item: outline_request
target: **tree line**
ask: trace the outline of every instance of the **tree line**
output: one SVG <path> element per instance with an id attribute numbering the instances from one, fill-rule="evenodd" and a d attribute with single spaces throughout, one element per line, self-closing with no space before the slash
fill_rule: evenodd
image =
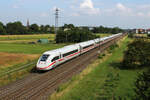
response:
<path id="1" fill-rule="evenodd" d="M 44 25 L 38 26 L 40 25 L 34 24 L 29 25 L 31 26 L 24 26 L 21 22 L 17 21 L 18 22 L 10 22 L 5 25 L 1 22 L 0 23 L 0 35 L 13 35 L 28 34 L 32 34 L 47 33 L 54 33 L 54 26 Z"/>
<path id="2" fill-rule="evenodd" d="M 28 26 L 25 26 L 19 21 L 15 22 L 10 22 L 5 25 L 1 22 L 0 23 L 0 35 L 10 35 L 25 34 L 31 34 L 46 33 L 53 33 L 55 32 L 55 28 L 54 26 L 46 25 L 42 25 L 32 24 Z M 115 34 L 121 32 L 123 32 L 123 30 L 117 27 L 111 28 L 101 26 L 99 27 L 91 27 L 93 28 L 88 27 L 84 26 L 86 27 L 76 27 L 77 30 L 78 29 L 83 29 L 87 31 L 89 31 L 93 33 L 110 33 Z M 74 29 L 71 31 L 76 31 L 75 28 L 75 26 L 72 24 L 64 24 L 64 26 L 59 27 L 59 30 L 57 31 L 62 31 L 63 28 L 65 30 L 70 29 Z"/>
<path id="3" fill-rule="evenodd" d="M 94 33 L 110 33 L 114 34 L 119 33 L 124 31 L 124 30 L 118 27 L 111 28 L 100 26 L 98 27 L 94 27 L 91 31 Z"/>
<path id="4" fill-rule="evenodd" d="M 66 24 L 58 30 L 56 37 L 56 43 L 66 43 L 67 42 L 76 43 L 89 40 L 97 38 L 96 34 L 92 33 L 89 29 L 88 27 L 81 27 L 83 28 L 79 27 L 76 27 L 72 24 Z"/>

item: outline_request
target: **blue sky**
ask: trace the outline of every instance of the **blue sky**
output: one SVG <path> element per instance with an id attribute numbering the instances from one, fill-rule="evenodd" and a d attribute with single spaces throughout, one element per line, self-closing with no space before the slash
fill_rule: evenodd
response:
<path id="1" fill-rule="evenodd" d="M 117 26 L 123 28 L 150 28 L 150 0 L 0 0 L 0 21 L 4 23 L 5 24 L 9 22 L 20 21 L 24 24 L 26 24 L 27 19 L 29 19 L 31 24 L 36 23 L 40 25 L 42 24 L 47 25 L 45 24 L 54 25 L 55 21 L 54 20 L 55 16 L 54 15 L 54 10 L 56 7 L 60 9 L 59 25 L 63 25 L 65 23 L 69 24 L 70 23 L 77 25 L 84 26 L 99 26 L 101 25 L 109 27 L 115 27 Z"/>

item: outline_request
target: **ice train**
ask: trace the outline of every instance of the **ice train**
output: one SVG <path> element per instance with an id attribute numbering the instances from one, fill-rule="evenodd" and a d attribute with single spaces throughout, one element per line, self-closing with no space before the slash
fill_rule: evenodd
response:
<path id="1" fill-rule="evenodd" d="M 106 37 L 102 38 L 98 38 L 96 39 L 83 42 L 71 45 L 66 46 L 62 48 L 57 49 L 49 51 L 47 51 L 44 53 L 43 54 L 39 59 L 37 63 L 36 68 L 38 70 L 49 70 L 57 66 L 58 65 L 67 61 L 82 54 L 87 52 L 90 51 L 90 50 L 95 48 L 102 44 L 103 44 L 111 39 L 119 36 L 123 34 L 121 33 L 120 33 Z"/>

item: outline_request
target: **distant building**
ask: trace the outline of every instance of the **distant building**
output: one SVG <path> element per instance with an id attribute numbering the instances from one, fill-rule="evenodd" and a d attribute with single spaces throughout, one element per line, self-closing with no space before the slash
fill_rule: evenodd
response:
<path id="1" fill-rule="evenodd" d="M 27 19 L 27 28 L 28 30 L 30 26 L 29 19 Z"/>
<path id="2" fill-rule="evenodd" d="M 150 29 L 147 29 L 147 33 L 150 34 Z"/>
<path id="3" fill-rule="evenodd" d="M 138 34 L 143 34 L 147 33 L 147 30 L 145 29 L 134 29 L 135 33 Z"/>

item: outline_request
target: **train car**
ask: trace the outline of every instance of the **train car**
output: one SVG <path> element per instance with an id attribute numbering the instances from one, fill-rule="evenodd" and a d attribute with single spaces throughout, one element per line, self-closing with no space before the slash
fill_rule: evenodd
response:
<path id="1" fill-rule="evenodd" d="M 37 63 L 36 68 L 38 70 L 49 70 L 55 67 L 60 64 L 69 60 L 80 55 L 81 54 L 85 53 L 96 47 L 109 41 L 110 41 L 110 39 L 117 37 L 123 34 L 121 33 L 113 35 L 106 37 L 102 38 L 98 38 L 96 39 L 83 42 L 72 45 L 66 46 L 62 48 L 54 50 L 48 51 L 44 53 L 43 54 L 39 59 Z"/>
<path id="2" fill-rule="evenodd" d="M 80 46 L 80 50 L 81 54 L 86 52 L 94 48 L 95 48 L 95 41 L 94 40 L 90 40 L 90 41 L 83 42 L 76 44 Z"/>
<path id="3" fill-rule="evenodd" d="M 58 49 L 45 52 L 39 59 L 37 63 L 37 64 L 36 68 L 39 70 L 49 70 L 62 63 L 79 55 L 80 51 L 79 46 L 77 45 L 69 45 L 71 46 L 66 46 L 62 48 Z"/>
<path id="4" fill-rule="evenodd" d="M 59 58 L 60 60 L 61 54 L 60 53 L 61 49 L 55 49 L 57 50 L 48 51 L 43 54 L 39 59 L 37 63 L 36 68 L 38 70 L 47 70 L 52 69 L 56 64 L 56 62 Z M 55 63 L 54 61 L 55 59 Z"/>
<path id="5" fill-rule="evenodd" d="M 64 62 L 73 58 L 79 55 L 80 55 L 80 46 L 76 44 L 74 45 L 72 45 L 64 47 L 62 51 L 61 52 L 61 56 L 62 62 Z"/>
<path id="6" fill-rule="evenodd" d="M 100 45 L 101 39 L 102 38 L 96 38 L 98 39 L 94 39 L 95 43 L 95 46 L 98 47 Z"/>

